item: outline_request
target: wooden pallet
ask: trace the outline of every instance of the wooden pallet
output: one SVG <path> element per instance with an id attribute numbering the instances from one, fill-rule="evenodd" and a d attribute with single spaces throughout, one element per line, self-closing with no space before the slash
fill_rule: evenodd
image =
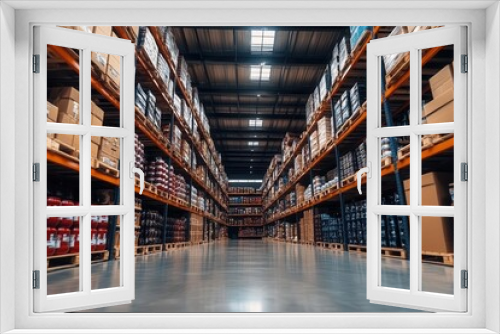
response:
<path id="1" fill-rule="evenodd" d="M 162 251 L 162 245 L 160 244 L 154 244 L 156 245 L 151 245 L 135 246 L 135 254 L 136 256 L 145 255 L 149 255 L 157 253 Z"/>
<path id="2" fill-rule="evenodd" d="M 410 56 L 409 54 L 405 54 L 391 70 L 390 72 L 386 74 L 386 83 L 387 87 L 389 87 L 393 85 L 409 68 Z"/>
<path id="3" fill-rule="evenodd" d="M 435 145 L 440 143 L 444 141 L 454 137 L 454 134 L 438 134 L 434 135 L 431 135 L 432 144 Z"/>
<path id="4" fill-rule="evenodd" d="M 410 156 L 410 144 L 407 145 L 403 147 L 398 150 L 398 160 L 401 160 L 406 158 Z"/>
<path id="5" fill-rule="evenodd" d="M 347 177 L 342 180 L 341 185 L 343 187 L 349 184 L 356 182 L 356 174 L 352 174 L 354 175 L 351 175 Z"/>
<path id="6" fill-rule="evenodd" d="M 406 259 L 407 257 L 407 255 L 406 250 L 398 248 L 390 248 L 382 247 L 382 255 L 388 257 L 392 257 Z"/>
<path id="7" fill-rule="evenodd" d="M 351 115 L 339 128 L 336 132 L 336 138 L 338 138 L 344 134 L 353 124 L 357 119 L 361 116 L 365 109 L 362 107 L 360 107 L 354 111 Z"/>
<path id="8" fill-rule="evenodd" d="M 381 159 L 381 168 L 383 169 L 389 167 L 392 163 L 392 159 L 389 155 L 388 157 L 385 157 Z"/>
<path id="9" fill-rule="evenodd" d="M 324 248 L 334 250 L 344 250 L 344 245 L 340 243 L 325 243 L 324 246 Z"/>
<path id="10" fill-rule="evenodd" d="M 189 242 L 177 242 L 175 243 L 168 243 L 163 246 L 164 251 L 174 250 L 184 248 L 191 245 L 190 244 Z"/>
<path id="11" fill-rule="evenodd" d="M 144 182 L 144 189 L 147 190 L 152 193 L 156 194 L 157 192 L 157 187 L 152 184 L 149 182 Z"/>
<path id="12" fill-rule="evenodd" d="M 354 58 L 360 51 L 365 44 L 366 39 L 367 39 L 372 36 L 372 31 L 366 30 L 365 30 L 360 37 L 357 42 L 356 46 L 352 49 L 351 54 L 351 58 Z"/>
<path id="13" fill-rule="evenodd" d="M 451 266 L 455 265 L 454 264 L 454 254 L 452 253 L 430 252 L 428 251 L 422 251 L 422 262 L 429 263 L 446 265 Z"/>
<path id="14" fill-rule="evenodd" d="M 92 161 L 92 168 L 99 170 L 104 173 L 118 178 L 120 174 L 119 170 L 97 159 L 93 158 Z"/>
<path id="15" fill-rule="evenodd" d="M 61 142 L 56 139 L 52 139 L 47 137 L 47 150 L 53 152 L 62 156 L 70 160 L 77 162 L 79 161 L 79 151 L 74 149 L 74 147 L 67 144 Z"/>
<path id="16" fill-rule="evenodd" d="M 47 257 L 47 271 L 50 271 L 75 267 L 79 266 L 79 257 L 80 257 L 79 253 L 74 253 L 72 254 L 67 254 L 52 256 Z M 91 262 L 94 263 L 101 262 L 109 260 L 109 250 L 102 250 L 100 251 L 91 251 Z"/>
<path id="17" fill-rule="evenodd" d="M 367 249 L 367 247 L 363 245 L 357 245 L 349 244 L 348 246 L 348 250 L 350 251 L 354 251 L 358 253 L 366 253 Z"/>

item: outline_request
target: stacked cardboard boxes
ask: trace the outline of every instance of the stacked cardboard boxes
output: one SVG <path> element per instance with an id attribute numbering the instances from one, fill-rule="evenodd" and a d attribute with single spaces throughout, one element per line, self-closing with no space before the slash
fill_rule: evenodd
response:
<path id="1" fill-rule="evenodd" d="M 321 149 L 325 147 L 332 137 L 332 128 L 331 123 L 332 125 L 331 119 L 330 117 L 324 116 L 318 122 L 318 128 L 319 138 L 318 136 L 320 150 Z"/>
<path id="2" fill-rule="evenodd" d="M 120 149 L 120 138 L 113 138 L 103 137 L 100 144 L 97 157 L 97 161 L 101 162 L 115 169 L 119 169 Z"/>
<path id="3" fill-rule="evenodd" d="M 203 217 L 199 215 L 195 214 L 192 213 L 190 219 L 190 241 L 193 242 L 199 242 L 203 240 Z"/>
<path id="4" fill-rule="evenodd" d="M 300 220 L 299 226 L 301 239 L 302 241 L 311 243 L 315 241 L 314 238 L 314 214 L 312 209 L 308 209 L 310 210 L 305 210 L 303 216 Z"/>
<path id="5" fill-rule="evenodd" d="M 316 130 L 314 130 L 311 134 L 309 139 L 310 141 L 311 158 L 313 159 L 319 154 L 320 148 L 319 140 L 318 135 L 318 131 Z"/>
<path id="6" fill-rule="evenodd" d="M 426 123 L 433 123 L 454 122 L 454 95 L 453 72 L 453 67 L 451 63 L 450 65 L 447 65 L 436 74 L 429 79 L 429 83 L 433 97 L 433 100 L 424 105 L 422 117 Z"/>
<path id="7" fill-rule="evenodd" d="M 144 51 L 150 60 L 150 61 L 153 66 L 157 66 L 158 56 L 158 47 L 152 34 L 148 27 L 142 26 L 139 29 L 139 34 L 137 44 L 137 48 Z"/>
<path id="8" fill-rule="evenodd" d="M 80 115 L 79 92 L 78 90 L 72 87 L 65 87 L 61 88 L 58 88 L 51 90 L 50 97 L 54 105 L 58 108 L 57 115 L 57 123 L 76 124 L 80 124 Z M 79 150 L 79 136 L 67 134 L 56 134 L 55 139 L 62 143 L 75 148 L 75 150 Z M 55 114 L 55 109 L 52 108 L 52 118 Z"/>

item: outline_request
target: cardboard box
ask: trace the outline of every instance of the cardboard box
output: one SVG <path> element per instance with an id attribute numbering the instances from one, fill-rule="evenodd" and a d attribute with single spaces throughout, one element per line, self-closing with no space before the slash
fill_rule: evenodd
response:
<path id="1" fill-rule="evenodd" d="M 58 123 L 64 123 L 79 124 L 79 111 L 80 107 L 78 102 L 68 99 L 62 99 L 57 101 L 58 113 Z"/>
<path id="2" fill-rule="evenodd" d="M 118 169 L 119 165 L 119 160 L 118 158 L 114 158 L 101 153 L 101 152 L 98 153 L 98 157 L 97 159 L 107 165 L 113 168 Z"/>
<path id="3" fill-rule="evenodd" d="M 95 34 L 99 34 L 105 36 L 111 36 L 112 31 L 112 27 L 110 26 L 94 26 L 93 29 L 93 33 Z"/>
<path id="4" fill-rule="evenodd" d="M 73 144 L 72 146 L 76 149 L 74 150 L 79 150 L 80 148 L 79 149 L 80 136 L 76 135 L 74 135 L 73 138 Z"/>
<path id="5" fill-rule="evenodd" d="M 56 134 L 55 136 L 55 140 L 56 139 L 60 142 L 70 146 L 73 147 L 74 143 L 74 135 L 66 134 Z"/>
<path id="6" fill-rule="evenodd" d="M 99 145 L 93 142 L 91 142 L 91 157 L 93 158 L 97 158 L 99 149 Z"/>
<path id="7" fill-rule="evenodd" d="M 100 146 L 102 141 L 102 137 L 98 136 L 92 136 L 91 138 L 91 142 L 98 145 L 99 146 Z"/>
<path id="8" fill-rule="evenodd" d="M 47 101 L 47 120 L 53 122 L 57 122 L 58 112 L 58 107 L 54 105 Z"/>
<path id="9" fill-rule="evenodd" d="M 114 158 L 119 159 L 120 157 L 120 151 L 119 142 L 117 138 L 103 138 L 101 143 L 100 150 L 100 154 Z"/>
<path id="10" fill-rule="evenodd" d="M 61 99 L 69 99 L 74 101 L 79 102 L 79 92 L 76 88 L 70 87 L 58 87 L 56 88 L 51 89 L 50 94 L 50 100 L 55 102 L 54 103 Z"/>
<path id="11" fill-rule="evenodd" d="M 91 119 L 91 125 L 94 126 L 101 126 L 103 125 L 103 121 L 99 119 L 99 118 L 92 114 Z"/>
<path id="12" fill-rule="evenodd" d="M 100 52 L 91 52 L 91 59 L 92 63 L 97 70 L 101 72 L 105 73 L 107 64 L 107 59 L 108 55 L 104 53 Z"/>
<path id="13" fill-rule="evenodd" d="M 120 85 L 120 67 L 121 57 L 116 55 L 109 55 L 108 58 L 106 73 L 109 79 L 113 81 L 119 88 Z"/>
<path id="14" fill-rule="evenodd" d="M 426 119 L 427 123 L 431 123 L 454 122 L 454 89 L 448 89 L 448 90 L 432 100 L 423 107 L 423 113 L 422 117 Z"/>
<path id="15" fill-rule="evenodd" d="M 452 219 L 444 217 L 422 217 L 422 251 L 430 252 L 453 253 L 453 228 Z M 446 206 L 450 204 L 450 198 L 448 190 L 448 184 L 453 180 L 453 175 L 446 173 L 436 173 L 433 172 L 422 175 L 422 205 L 429 205 L 434 206 L 439 205 Z M 410 180 L 405 180 L 404 185 L 407 204 L 410 204 L 409 194 Z"/>
<path id="16" fill-rule="evenodd" d="M 453 88 L 453 69 L 451 65 L 447 65 L 429 79 L 429 84 L 431 88 L 432 94 L 434 99 L 442 94 L 447 91 L 450 87 Z"/>
<path id="17" fill-rule="evenodd" d="M 91 104 L 91 114 L 101 121 L 101 124 L 100 124 L 102 127 L 102 123 L 104 116 L 104 111 L 93 102 Z M 93 123 L 92 125 L 94 125 Z"/>

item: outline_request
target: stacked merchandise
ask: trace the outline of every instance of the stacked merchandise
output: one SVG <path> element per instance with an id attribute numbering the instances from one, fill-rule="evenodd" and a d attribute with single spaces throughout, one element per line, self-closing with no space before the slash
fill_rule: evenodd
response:
<path id="1" fill-rule="evenodd" d="M 162 240 L 163 220 L 163 215 L 155 210 L 144 210 L 141 215 L 141 229 L 139 239 L 139 245 L 146 245 L 161 244 Z"/>
<path id="2" fill-rule="evenodd" d="M 297 174 L 298 174 L 302 171 L 303 167 L 303 158 L 301 153 L 297 153 L 297 154 L 294 161 L 294 168 Z"/>
<path id="3" fill-rule="evenodd" d="M 170 189 L 172 190 L 171 195 L 173 195 L 182 200 L 187 202 L 187 198 L 188 190 L 187 184 L 183 176 L 179 175 L 175 175 L 174 178 L 174 182 Z"/>
<path id="4" fill-rule="evenodd" d="M 182 242 L 186 241 L 186 217 L 175 218 L 171 217 L 167 218 L 166 237 L 166 243 L 173 243 Z"/>
<path id="5" fill-rule="evenodd" d="M 282 143 L 282 147 L 283 161 L 286 161 L 293 153 L 294 152 L 299 139 L 298 135 L 293 133 L 287 132 L 284 138 Z"/>
<path id="6" fill-rule="evenodd" d="M 262 208 L 260 207 L 233 207 L 229 208 L 229 214 L 236 214 L 240 215 L 247 214 L 261 214 L 262 212 Z"/>
<path id="7" fill-rule="evenodd" d="M 263 224 L 263 218 L 247 217 L 242 219 L 241 218 L 235 219 L 237 218 L 228 218 L 227 220 L 227 224 L 230 225 L 255 225 L 259 226 Z"/>
<path id="8" fill-rule="evenodd" d="M 136 87 L 135 98 L 135 104 L 139 111 L 145 115 L 157 129 L 161 129 L 161 119 L 162 113 L 160 109 L 156 105 L 156 98 L 154 94 L 151 90 L 144 90 L 139 82 Z"/>
<path id="9" fill-rule="evenodd" d="M 252 197 L 248 196 L 239 196 L 235 197 L 233 196 L 229 198 L 230 203 L 233 204 L 242 204 L 240 203 L 247 204 L 261 204 L 262 200 L 262 198 L 253 196 Z"/>
<path id="10" fill-rule="evenodd" d="M 353 151 L 350 151 L 340 157 L 340 167 L 342 178 L 344 179 L 354 174 L 357 170 L 355 155 Z"/>
<path id="11" fill-rule="evenodd" d="M 252 194 L 257 192 L 255 188 L 251 187 L 229 187 L 229 193 L 235 193 L 248 194 Z"/>
<path id="12" fill-rule="evenodd" d="M 289 195 L 290 197 L 290 207 L 295 207 L 297 204 L 297 198 L 296 193 L 295 191 L 291 191 Z"/>
<path id="13" fill-rule="evenodd" d="M 190 223 L 190 241 L 193 242 L 199 242 L 203 240 L 203 217 L 199 215 L 195 214 L 191 214 Z"/>
<path id="14" fill-rule="evenodd" d="M 343 243 L 343 224 L 341 219 L 338 214 L 332 213 L 322 213 L 316 215 L 315 219 L 320 227 L 321 233 L 321 241 L 329 243 Z"/>
<path id="15" fill-rule="evenodd" d="M 327 75 L 327 70 L 325 70 L 323 75 L 318 86 L 319 96 L 319 101 L 323 101 L 326 98 L 329 91 L 329 89 L 331 86 L 331 84 L 328 79 L 330 78 Z"/>
<path id="16" fill-rule="evenodd" d="M 313 159 L 319 154 L 320 150 L 320 146 L 318 136 L 318 131 L 316 130 L 314 130 L 311 134 L 309 139 L 310 143 L 310 151 L 311 159 Z"/>
<path id="17" fill-rule="evenodd" d="M 205 197 L 203 196 L 198 196 L 198 208 L 204 211 L 206 210 L 205 203 Z"/>
<path id="18" fill-rule="evenodd" d="M 163 54 L 158 54 L 157 67 L 156 65 L 157 71 L 164 84 L 168 87 L 169 83 L 170 69 L 167 62 L 163 56 L 161 55 Z"/>
<path id="19" fill-rule="evenodd" d="M 188 189 L 190 186 L 191 190 L 191 206 L 196 207 L 198 207 L 198 191 L 196 187 L 188 185 Z"/>
<path id="20" fill-rule="evenodd" d="M 305 191 L 305 187 L 299 183 L 297 183 L 296 186 L 295 191 L 296 189 L 296 199 L 297 203 L 302 203 L 305 201 L 305 197 L 304 195 Z"/>
<path id="21" fill-rule="evenodd" d="M 47 256 L 60 255 L 67 254 L 78 253 L 79 249 L 79 234 L 80 222 L 79 217 L 49 217 L 47 220 Z M 72 199 L 62 199 L 60 192 L 53 195 L 49 193 L 47 197 L 47 206 L 69 206 L 78 205 L 78 202 L 75 203 Z M 92 246 L 95 249 L 97 231 L 92 228 Z"/>
<path id="22" fill-rule="evenodd" d="M 179 63 L 177 68 L 177 72 L 180 80 L 182 82 L 183 86 L 187 88 L 188 74 L 188 65 L 184 57 L 180 56 L 177 58 L 179 59 Z"/>
<path id="23" fill-rule="evenodd" d="M 383 160 L 386 158 L 390 158 L 392 155 L 391 151 L 390 138 L 384 137 L 382 138 L 381 139 L 381 159 Z"/>
<path id="24" fill-rule="evenodd" d="M 344 36 L 341 40 L 339 44 L 339 71 L 342 72 L 344 71 L 346 67 L 350 64 L 350 55 L 351 51 L 349 38 L 348 36 Z"/>
<path id="25" fill-rule="evenodd" d="M 425 104 L 423 108 L 423 120 L 427 123 L 433 123 L 454 122 L 454 94 L 453 71 L 452 64 L 446 66 L 429 79 L 429 84 L 432 92 L 433 100 Z"/>
<path id="26" fill-rule="evenodd" d="M 355 149 L 356 163 L 356 167 L 358 170 L 362 168 L 367 166 L 367 159 L 366 146 L 366 142 L 364 141 Z"/>
<path id="27" fill-rule="evenodd" d="M 148 57 L 151 63 L 151 65 L 155 67 L 157 63 L 158 53 L 158 47 L 152 34 L 148 27 L 142 26 L 139 29 L 139 33 L 137 43 L 137 49 L 140 51 L 144 51 Z"/>
<path id="28" fill-rule="evenodd" d="M 178 62 L 179 50 L 176 44 L 174 36 L 172 29 L 172 27 L 168 27 L 164 26 L 161 31 L 162 35 L 163 41 L 167 47 L 168 52 L 169 50 L 170 57 L 174 64 L 174 68 L 176 68 Z"/>
<path id="29" fill-rule="evenodd" d="M 407 62 L 409 59 L 409 52 L 405 52 L 403 53 L 396 53 L 385 55 L 383 57 L 386 73 L 386 79 L 388 79 L 388 75 L 392 74 L 394 70 L 398 68 L 398 66 L 395 66 L 403 62 Z M 404 26 L 396 26 L 388 37 L 395 36 L 408 33 L 408 27 Z"/>
<path id="30" fill-rule="evenodd" d="M 362 43 L 367 37 L 372 35 L 373 27 L 371 26 L 350 26 L 350 42 L 351 50 L 353 51 L 357 49 L 358 45 Z"/>
<path id="31" fill-rule="evenodd" d="M 189 165 L 191 164 L 191 148 L 188 141 L 187 140 L 183 140 L 181 146 L 181 152 L 180 150 L 181 155 L 185 162 Z"/>
<path id="32" fill-rule="evenodd" d="M 341 104 L 342 122 L 343 120 L 342 124 L 346 122 L 349 118 L 351 114 L 350 98 L 349 91 L 349 90 L 345 90 L 341 97 Z"/>
<path id="33" fill-rule="evenodd" d="M 342 111 L 341 100 L 339 100 L 334 103 L 334 111 L 333 109 L 334 116 L 333 120 L 335 121 L 334 125 L 335 129 L 334 128 L 335 132 L 339 130 L 339 129 L 343 124 L 344 123 L 342 115 Z"/>
<path id="34" fill-rule="evenodd" d="M 144 89 L 142 87 L 140 83 L 138 83 L 136 87 L 135 94 L 135 104 L 136 106 L 142 114 L 146 115 L 148 96 L 148 95 Z"/>
<path id="35" fill-rule="evenodd" d="M 168 165 L 164 160 L 164 159 L 160 157 L 156 157 L 154 160 L 149 162 L 146 169 L 146 181 L 157 187 L 159 190 L 166 191 L 169 189 L 169 171 L 170 169 Z"/>
<path id="36" fill-rule="evenodd" d="M 338 44 L 336 44 L 333 49 L 332 54 L 332 60 L 330 64 L 330 70 L 332 85 L 339 79 L 339 48 Z"/>
<path id="37" fill-rule="evenodd" d="M 349 244 L 353 244 L 366 245 L 366 200 L 362 200 L 364 201 L 360 201 L 346 205 L 345 212 L 345 216 L 347 228 Z"/>
<path id="38" fill-rule="evenodd" d="M 301 240 L 303 242 L 311 243 L 315 241 L 314 238 L 314 209 L 304 210 L 303 216 L 300 220 L 299 225 Z"/>
<path id="39" fill-rule="evenodd" d="M 331 118 L 326 116 L 323 116 L 318 122 L 319 144 L 319 148 L 321 149 L 325 148 L 327 144 L 330 140 L 332 137 L 332 127 Z"/>
<path id="40" fill-rule="evenodd" d="M 403 216 L 391 216 L 381 215 L 381 243 L 382 247 L 403 248 L 405 247 L 405 240 L 403 226 Z M 382 197 L 382 205 L 401 205 L 399 197 L 397 193 L 392 194 L 387 194 Z"/>
<path id="41" fill-rule="evenodd" d="M 308 200 L 312 199 L 313 195 L 313 190 L 311 185 L 309 184 L 306 188 L 304 192 L 304 200 L 306 201 L 310 201 Z"/>
<path id="42" fill-rule="evenodd" d="M 332 186 L 338 185 L 339 181 L 338 174 L 338 168 L 335 168 L 327 172 L 326 177 L 327 183 L 327 188 L 331 187 Z"/>
<path id="43" fill-rule="evenodd" d="M 216 226 L 216 230 L 218 228 L 219 229 L 218 232 L 216 231 L 216 236 L 221 239 L 227 239 L 228 235 L 227 231 L 227 227 L 223 226 L 221 226 L 217 224 Z"/>
<path id="44" fill-rule="evenodd" d="M 134 144 L 135 150 L 135 167 L 140 169 L 145 170 L 145 158 L 144 145 L 139 139 L 139 138 L 138 134 L 135 134 L 135 146 Z"/>
<path id="45" fill-rule="evenodd" d="M 252 227 L 254 228 L 240 228 L 238 232 L 238 237 L 262 237 L 263 235 L 263 229 L 261 228 L 256 228 Z"/>
<path id="46" fill-rule="evenodd" d="M 318 194 L 321 193 L 324 188 L 323 187 L 326 183 L 326 178 L 323 176 L 315 176 L 313 179 L 313 184 L 314 194 Z"/>
<path id="47" fill-rule="evenodd" d="M 312 122 L 315 111 L 314 99 L 314 95 L 310 95 L 305 107 L 306 117 L 306 124 L 308 125 Z"/>
<path id="48" fill-rule="evenodd" d="M 98 144 L 99 148 L 97 156 L 97 161 L 101 162 L 114 169 L 119 169 L 120 149 L 120 138 L 113 138 L 103 137 L 100 144 Z"/>
<path id="49" fill-rule="evenodd" d="M 366 87 L 365 83 L 357 82 L 350 90 L 350 102 L 353 113 L 363 106 L 362 105 L 366 100 Z"/>

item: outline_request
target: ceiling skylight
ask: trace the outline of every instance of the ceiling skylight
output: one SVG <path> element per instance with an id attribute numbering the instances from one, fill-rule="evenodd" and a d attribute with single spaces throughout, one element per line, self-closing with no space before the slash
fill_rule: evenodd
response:
<path id="1" fill-rule="evenodd" d="M 260 119 L 250 119 L 249 122 L 249 126 L 254 127 L 262 127 L 263 123 L 264 122 Z"/>
<path id="2" fill-rule="evenodd" d="M 275 31 L 267 30 L 251 30 L 251 52 L 272 52 L 274 47 Z"/>
<path id="3" fill-rule="evenodd" d="M 257 81 L 269 81 L 270 79 L 271 70 L 271 66 L 269 65 L 251 65 L 250 70 L 250 80 Z"/>
<path id="4" fill-rule="evenodd" d="M 249 141 L 248 144 L 250 146 L 258 146 L 259 144 L 259 142 L 257 141 Z"/>

